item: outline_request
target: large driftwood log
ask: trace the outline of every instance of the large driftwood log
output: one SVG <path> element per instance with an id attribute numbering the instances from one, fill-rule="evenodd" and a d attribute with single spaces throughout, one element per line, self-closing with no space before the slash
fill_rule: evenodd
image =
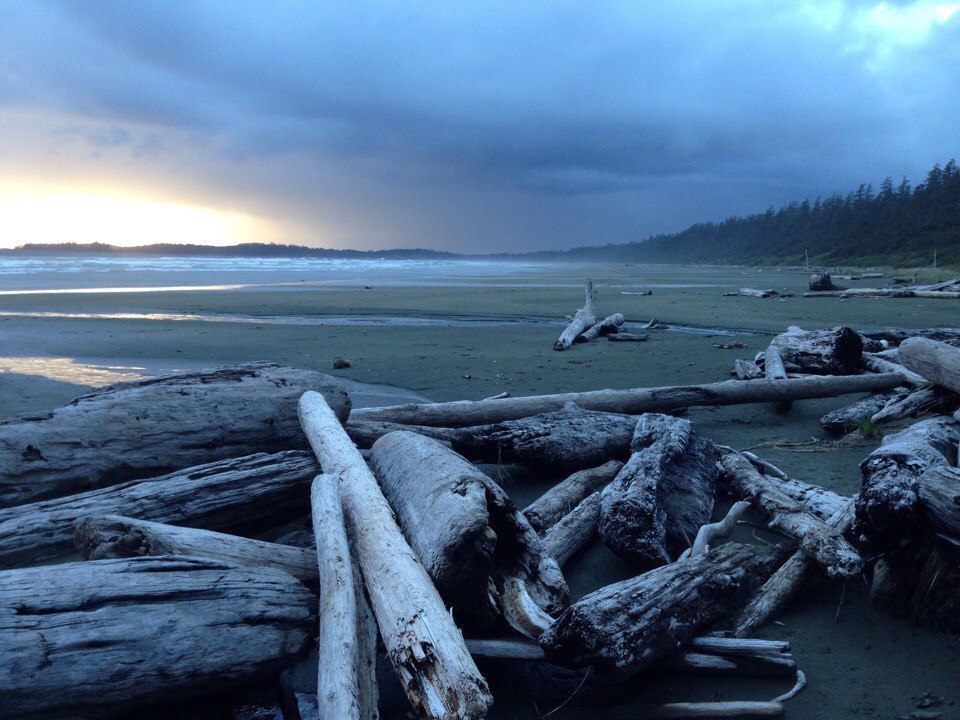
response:
<path id="1" fill-rule="evenodd" d="M 929 521 L 935 532 L 960 538 L 960 468 L 939 466 L 932 468 L 922 475 L 919 481 L 918 493 L 923 514 Z"/>
<path id="2" fill-rule="evenodd" d="M 0 707 L 7 720 L 92 717 L 139 711 L 146 705 L 219 690 L 249 678 L 267 676 L 295 662 L 311 641 L 316 621 L 313 595 L 290 575 L 270 568 L 241 568 L 206 559 L 165 557 L 110 560 L 2 571 L 0 577 Z"/>
<path id="3" fill-rule="evenodd" d="M 927 380 L 947 388 L 956 393 L 960 393 L 960 349 L 944 343 L 924 338 L 910 338 L 901 343 L 898 349 L 898 356 L 901 363 Z"/>
<path id="4" fill-rule="evenodd" d="M 596 537 L 600 511 L 600 490 L 582 500 L 579 504 L 545 532 L 543 538 L 543 543 L 547 554 L 555 559 L 559 566 L 563 567 L 567 561 L 588 543 Z"/>
<path id="5" fill-rule="evenodd" d="M 930 468 L 949 466 L 955 462 L 960 431 L 957 424 L 941 418 L 933 418 L 915 424 L 897 433 L 885 436 L 880 447 L 873 451 L 861 465 L 862 482 L 856 505 L 856 532 L 861 536 L 861 540 L 882 548 L 891 547 L 908 538 L 915 537 L 920 529 L 917 516 L 919 477 Z"/>
<path id="6" fill-rule="evenodd" d="M 764 374 L 767 380 L 786 380 L 788 376 L 779 347 L 770 344 L 764 353 Z M 790 401 L 783 401 L 775 404 L 775 407 L 778 411 L 785 412 L 789 410 L 791 406 Z"/>
<path id="7" fill-rule="evenodd" d="M 355 421 L 344 424 L 349 436 L 358 448 L 369 449 L 381 437 L 391 432 L 402 430 L 416 432 L 422 435 L 449 443 L 457 429 L 450 428 L 410 425 L 384 421 Z"/>
<path id="8" fill-rule="evenodd" d="M 411 404 L 359 409 L 352 412 L 351 417 L 356 420 L 374 420 L 443 427 L 460 427 L 501 422 L 559 410 L 572 401 L 583 409 L 626 414 L 640 414 L 646 412 L 665 412 L 693 406 L 715 406 L 786 401 L 890 390 L 905 383 L 903 377 L 896 373 L 838 377 L 818 376 L 775 381 L 759 380 L 740 381 L 735 380 L 699 385 L 595 391 L 477 401 L 456 401 L 443 403 Z"/>
<path id="9" fill-rule="evenodd" d="M 307 448 L 296 420 L 296 401 L 305 390 L 321 390 L 341 421 L 350 413 L 350 398 L 338 383 L 326 374 L 267 363 L 255 363 L 200 372 L 180 374 L 111 386 L 79 398 L 42 418 L 22 418 L 0 422 L 0 508 L 102 487 L 248 453 Z"/>
<path id="10" fill-rule="evenodd" d="M 926 385 L 927 381 L 923 377 L 899 364 L 877 354 L 864 352 L 861 359 L 862 367 L 870 372 L 883 373 L 897 372 L 903 375 L 908 385 L 914 387 Z"/>
<path id="11" fill-rule="evenodd" d="M 717 475 L 717 453 L 714 446 L 694 431 L 688 420 L 652 413 L 640 416 L 631 444 L 632 455 L 614 480 L 602 491 L 599 532 L 605 543 L 618 554 L 646 569 L 669 562 L 688 546 L 701 526 L 709 520 L 713 508 Z"/>
<path id="12" fill-rule="evenodd" d="M 778 491 L 800 504 L 805 512 L 810 513 L 820 519 L 826 521 L 848 504 L 851 498 L 821 486 L 813 485 L 790 477 L 778 478 L 771 478 L 768 474 L 766 477 Z"/>
<path id="13" fill-rule="evenodd" d="M 872 423 L 877 424 L 890 423 L 906 417 L 916 417 L 925 413 L 950 412 L 960 405 L 960 396 L 945 388 L 938 386 L 925 386 L 906 393 L 901 393 L 894 396 L 880 409 L 872 417 Z"/>
<path id="14" fill-rule="evenodd" d="M 360 635 L 364 632 L 360 607 L 362 599 L 357 596 L 358 585 L 355 581 L 336 477 L 318 474 L 311 487 L 312 524 L 314 532 L 319 579 L 318 638 L 318 652 L 317 695 L 320 720 L 365 720 L 378 715 L 374 698 L 361 696 L 361 676 L 371 659 L 361 655 L 367 647 Z M 374 705 L 365 707 L 373 699 Z"/>
<path id="15" fill-rule="evenodd" d="M 672 656 L 701 628 L 740 606 L 773 569 L 776 554 L 764 548 L 731 543 L 719 547 L 708 553 L 687 558 L 593 592 L 568 608 L 540 638 L 540 643 L 550 660 L 564 665 L 581 666 L 591 665 L 599 670 L 621 675 L 633 674 L 668 656 Z"/>
<path id="16" fill-rule="evenodd" d="M 820 425 L 826 432 L 836 435 L 844 434 L 871 420 L 871 418 L 893 400 L 902 396 L 903 392 L 895 391 L 893 393 L 873 394 L 825 414 L 820 419 Z"/>
<path id="17" fill-rule="evenodd" d="M 735 495 L 751 501 L 756 509 L 765 515 L 771 526 L 795 539 L 804 553 L 834 579 L 848 580 L 860 574 L 863 566 L 862 559 L 854 547 L 843 538 L 842 534 L 811 513 L 806 511 L 801 503 L 791 498 L 778 489 L 777 483 L 758 472 L 748 460 L 737 452 L 725 454 L 721 461 L 722 475 L 731 490 Z"/>
<path id="18" fill-rule="evenodd" d="M 483 718 L 492 702 L 491 692 L 465 647 L 463 638 L 426 571 L 404 537 L 372 473 L 344 430 L 337 416 L 319 393 L 308 392 L 300 399 L 299 412 L 301 423 L 325 473 L 337 477 L 348 533 L 351 537 L 386 650 L 412 704 L 429 718 Z"/>
<path id="19" fill-rule="evenodd" d="M 953 345 L 960 345 L 960 328 L 935 328 L 915 329 L 887 328 L 882 330 L 861 333 L 864 337 L 874 340 L 884 341 L 893 346 L 897 346 L 909 338 L 920 337 Z"/>
<path id="20" fill-rule="evenodd" d="M 505 582 L 512 578 L 518 579 L 543 612 L 556 612 L 566 605 L 567 587 L 556 561 L 546 553 L 540 537 L 499 486 L 459 455 L 434 440 L 409 432 L 389 433 L 375 443 L 371 452 L 371 464 L 384 495 L 394 510 L 401 528 L 446 602 L 451 606 L 459 623 L 473 629 L 487 629 L 499 613 L 499 608 L 489 603 L 491 584 L 495 585 L 502 607 Z"/>
<path id="21" fill-rule="evenodd" d="M 833 374 L 844 375 L 853 373 L 860 365 L 863 343 L 858 333 L 848 327 L 839 326 L 828 330 L 805 331 L 794 327 L 774 338 L 770 343 L 779 349 L 784 363 L 800 368 L 803 372 L 819 374 Z"/>
<path id="22" fill-rule="evenodd" d="M 129 557 L 174 555 L 205 558 L 243 567 L 274 567 L 289 573 L 305 584 L 316 586 L 317 580 L 316 553 L 309 550 L 205 530 L 159 523 L 113 515 L 86 516 L 78 525 L 75 534 L 77 549 L 85 559 L 94 560 Z"/>
<path id="23" fill-rule="evenodd" d="M 620 313 L 615 313 L 594 324 L 578 337 L 574 342 L 589 342 L 599 337 L 608 335 L 619 332 L 620 327 L 625 323 L 625 317 Z"/>
<path id="24" fill-rule="evenodd" d="M 133 481 L 110 487 L 0 510 L 0 567 L 41 563 L 72 553 L 74 527 L 84 516 L 111 514 L 228 532 L 249 534 L 280 525 L 307 513 L 310 481 L 318 471 L 318 464 L 308 451 L 288 451 L 275 454 L 258 454 L 220 461 L 145 480 Z"/>
<path id="25" fill-rule="evenodd" d="M 576 339 L 580 335 L 597 323 L 597 319 L 593 306 L 594 294 L 592 281 L 588 279 L 585 285 L 585 303 L 583 307 L 578 309 L 571 321 L 554 344 L 554 349 L 558 351 L 564 350 L 570 347 Z"/>
<path id="26" fill-rule="evenodd" d="M 623 465 L 621 461 L 611 460 L 598 467 L 582 470 L 573 474 L 562 482 L 554 486 L 522 511 L 533 528 L 542 535 L 588 496 L 601 489 L 616 477 Z"/>
<path id="27" fill-rule="evenodd" d="M 557 411 L 490 425 L 463 428 L 452 432 L 449 437 L 454 450 L 473 461 L 496 463 L 516 463 L 534 466 L 540 471 L 552 473 L 567 473 L 599 465 L 610 459 L 626 460 L 630 452 L 630 443 L 637 420 L 634 416 L 583 410 L 572 402 Z"/>

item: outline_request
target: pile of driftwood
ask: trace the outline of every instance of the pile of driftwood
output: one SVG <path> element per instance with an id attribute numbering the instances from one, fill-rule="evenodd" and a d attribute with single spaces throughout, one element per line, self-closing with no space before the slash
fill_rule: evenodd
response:
<path id="1" fill-rule="evenodd" d="M 891 279 L 894 287 L 886 288 L 844 288 L 835 286 L 826 272 L 811 276 L 809 291 L 804 293 L 803 297 L 838 297 L 843 298 L 864 297 L 911 298 L 940 299 L 960 299 L 960 279 L 956 278 L 925 285 L 915 285 L 915 279 L 895 277 Z M 874 277 L 874 275 L 863 275 L 862 277 Z"/>
<path id="2" fill-rule="evenodd" d="M 594 310 L 595 293 L 592 280 L 587 279 L 585 285 L 585 304 L 569 319 L 569 323 L 554 344 L 554 349 L 558 351 L 566 350 L 575 343 L 583 343 L 592 341 L 600 337 L 606 337 L 609 341 L 636 342 L 647 340 L 647 335 L 640 333 L 633 333 L 622 331 L 626 319 L 622 313 L 615 313 L 600 320 Z"/>
<path id="3" fill-rule="evenodd" d="M 277 698 L 286 718 L 376 718 L 395 685 L 420 717 L 481 719 L 494 701 L 487 677 L 505 677 L 543 698 L 603 701 L 642 672 L 686 672 L 796 677 L 793 690 L 768 702 L 653 703 L 647 717 L 775 716 L 804 682 L 784 642 L 749 639 L 758 626 L 786 605 L 809 574 L 817 571 L 842 583 L 871 570 L 876 597 L 893 609 L 903 597 L 916 618 L 956 622 L 958 520 L 955 422 L 942 416 L 893 436 L 864 462 L 864 487 L 855 499 L 794 479 L 759 457 L 714 444 L 676 414 L 690 406 L 792 401 L 851 393 L 892 391 L 910 380 L 900 365 L 891 372 L 734 380 L 706 385 L 602 391 L 351 410 L 349 395 L 324 374 L 263 363 L 117 385 L 78 399 L 48 416 L 0 422 L 0 685 L 2 715 L 14 719 L 113 715 L 228 688 L 251 678 L 277 676 L 317 648 L 317 668 L 308 693 L 293 696 L 288 680 Z M 637 575 L 570 602 L 562 567 L 597 537 L 636 568 Z M 901 365 L 947 389 L 960 390 L 960 350 L 923 338 L 900 344 Z M 518 510 L 503 489 L 473 463 L 517 463 L 563 479 L 527 508 Z M 723 541 L 749 512 L 783 538 L 772 546 Z M 264 533 L 309 516 L 314 536 L 310 548 L 263 541 Z M 784 369 L 818 355 L 816 342 L 804 353 L 777 342 Z M 851 360 L 820 355 L 822 368 L 842 371 Z"/>

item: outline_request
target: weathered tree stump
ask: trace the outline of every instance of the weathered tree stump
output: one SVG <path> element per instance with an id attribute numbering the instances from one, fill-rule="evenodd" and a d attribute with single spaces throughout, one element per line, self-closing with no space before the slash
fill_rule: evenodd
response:
<path id="1" fill-rule="evenodd" d="M 594 294 L 592 281 L 588 279 L 585 285 L 585 303 L 583 307 L 578 309 L 571 321 L 554 344 L 554 350 L 561 351 L 567 349 L 572 345 L 575 339 L 598 322 L 593 307 Z"/>

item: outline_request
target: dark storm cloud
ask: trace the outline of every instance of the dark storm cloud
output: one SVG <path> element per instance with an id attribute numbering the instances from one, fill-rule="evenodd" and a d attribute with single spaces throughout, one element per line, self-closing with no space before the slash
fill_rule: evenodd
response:
<path id="1" fill-rule="evenodd" d="M 347 3 L 130 2 L 118 1 L 2 6 L 0 104 L 13 109 L 39 109 L 103 124 L 85 135 L 95 145 L 162 157 L 168 172 L 190 173 L 211 195 L 238 193 L 305 221 L 336 226 L 335 239 L 359 245 L 414 244 L 478 250 L 533 248 L 636 239 L 644 234 L 833 190 L 899 173 L 913 175 L 956 152 L 960 12 L 948 17 L 951 4 L 799 3 L 742 2 L 720 3 Z"/>

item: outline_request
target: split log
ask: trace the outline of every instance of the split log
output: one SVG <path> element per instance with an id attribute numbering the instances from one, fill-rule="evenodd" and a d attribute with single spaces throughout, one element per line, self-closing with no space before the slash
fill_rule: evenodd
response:
<path id="1" fill-rule="evenodd" d="M 921 509 L 935 531 L 960 538 L 960 468 L 939 466 L 931 468 L 920 477 L 918 491 Z"/>
<path id="2" fill-rule="evenodd" d="M 413 404 L 358 409 L 352 412 L 353 420 L 373 420 L 439 427 L 461 427 L 501 422 L 559 410 L 572 401 L 582 409 L 626 414 L 639 414 L 647 412 L 667 412 L 694 406 L 719 406 L 786 401 L 890 390 L 905 382 L 899 373 L 841 377 L 821 376 L 774 381 L 758 380 L 745 381 L 731 380 L 701 385 L 590 391 L 478 401 L 456 401 L 443 403 Z"/>
<path id="3" fill-rule="evenodd" d="M 695 556 L 651 570 L 641 575 L 606 587 L 589 594 L 566 610 L 540 638 L 540 644 L 551 661 L 574 666 L 592 665 L 598 670 L 622 676 L 635 673 L 668 656 L 674 655 L 699 629 L 740 606 L 773 569 L 776 554 L 765 548 L 730 543 L 719 547 L 709 554 Z"/>
<path id="4" fill-rule="evenodd" d="M 567 587 L 557 564 L 545 551 L 543 543 L 524 515 L 516 509 L 502 488 L 458 454 L 434 440 L 409 432 L 389 433 L 375 443 L 371 452 L 371 464 L 380 486 L 411 546 L 461 625 L 474 629 L 488 629 L 502 608 L 489 603 L 491 583 L 502 596 L 507 579 L 515 578 L 521 581 L 541 611 L 556 612 L 566 605 Z"/>
<path id="5" fill-rule="evenodd" d="M 110 386 L 79 398 L 42 418 L 21 418 L 0 422 L 0 507 L 18 505 L 157 475 L 200 464 L 244 454 L 307 448 L 296 420 L 296 401 L 305 390 L 321 390 L 341 421 L 349 414 L 350 400 L 344 389 L 327 374 L 266 363 L 254 363 L 199 372 L 179 374 Z"/>
<path id="6" fill-rule="evenodd" d="M 241 567 L 274 567 L 285 571 L 304 583 L 316 587 L 317 581 L 316 554 L 309 550 L 204 530 L 158 523 L 112 515 L 86 517 L 77 526 L 75 537 L 77 548 L 83 558 L 88 560 L 171 555 L 206 558 Z"/>
<path id="7" fill-rule="evenodd" d="M 741 380 L 753 380 L 765 377 L 762 369 L 758 367 L 755 361 L 738 359 L 734 361 L 734 374 Z"/>
<path id="8" fill-rule="evenodd" d="M 745 637 L 752 634 L 769 619 L 786 608 L 810 574 L 814 565 L 803 551 L 798 551 L 771 576 L 740 614 L 734 624 L 736 637 Z M 852 524 L 854 517 L 854 503 L 851 499 L 832 517 L 826 523 L 841 533 L 846 532 Z"/>
<path id="9" fill-rule="evenodd" d="M 149 703 L 167 702 L 228 688 L 251 678 L 269 676 L 294 663 L 308 649 L 316 624 L 314 596 L 290 575 L 271 568 L 241 568 L 206 559 L 167 557 L 108 560 L 2 571 L 0 575 L 0 703 L 7 720 L 99 716 L 141 711 Z"/>
<path id="10" fill-rule="evenodd" d="M 648 340 L 649 336 L 646 334 L 640 333 L 618 332 L 609 334 L 606 336 L 608 341 L 617 342 L 642 342 Z"/>
<path id="11" fill-rule="evenodd" d="M 599 337 L 608 335 L 619 332 L 619 328 L 625 323 L 625 317 L 620 313 L 615 313 L 594 324 L 576 338 L 575 342 L 589 342 Z"/>
<path id="12" fill-rule="evenodd" d="M 588 496 L 601 489 L 614 479 L 623 466 L 623 462 L 611 460 L 598 467 L 579 471 L 553 487 L 524 509 L 523 513 L 532 526 L 538 533 L 543 534 Z"/>
<path id="13" fill-rule="evenodd" d="M 115 515 L 226 532 L 252 534 L 287 522 L 309 512 L 307 498 L 311 480 L 318 472 L 318 465 L 309 452 L 288 451 L 275 454 L 258 454 L 216 462 L 145 480 L 134 481 L 75 495 L 0 510 L 0 567 L 42 563 L 73 553 L 73 532 L 78 521 L 88 515 Z"/>
<path id="14" fill-rule="evenodd" d="M 874 424 L 890 423 L 906 417 L 915 417 L 925 413 L 936 412 L 950 412 L 960 404 L 960 398 L 953 392 L 939 386 L 925 386 L 907 393 L 900 393 L 895 395 L 879 410 L 870 418 Z"/>
<path id="15" fill-rule="evenodd" d="M 429 718 L 483 718 L 493 700 L 489 689 L 466 648 L 462 636 L 427 573 L 401 532 L 391 510 L 372 473 L 342 427 L 336 415 L 319 393 L 307 392 L 298 403 L 301 424 L 325 472 L 338 478 L 341 499 L 348 533 L 351 537 L 386 650 L 412 704 Z"/>
<path id="16" fill-rule="evenodd" d="M 915 537 L 919 529 L 917 514 L 919 477 L 930 468 L 950 466 L 955 461 L 960 433 L 959 425 L 941 418 L 933 418 L 915 424 L 897 433 L 885 436 L 880 447 L 875 450 L 861 463 L 862 483 L 856 506 L 856 530 L 862 540 L 883 548 L 899 544 L 903 539 Z"/>
<path id="17" fill-rule="evenodd" d="M 768 519 L 771 527 L 781 531 L 796 540 L 802 551 L 832 578 L 839 580 L 848 580 L 860 574 L 864 563 L 855 548 L 846 541 L 838 531 L 804 509 L 802 505 L 779 490 L 776 483 L 758 472 L 748 460 L 738 453 L 728 453 L 721 460 L 722 475 L 735 495 L 751 501 Z"/>
<path id="18" fill-rule="evenodd" d="M 571 557 L 597 536 L 600 511 L 600 491 L 596 491 L 585 499 L 544 533 L 543 544 L 547 555 L 554 558 L 560 567 L 564 566 Z"/>
<path id="19" fill-rule="evenodd" d="M 774 345 L 769 345 L 764 354 L 764 374 L 767 380 L 774 381 L 787 379 L 787 373 L 779 348 Z M 790 401 L 783 401 L 775 404 L 775 407 L 778 411 L 785 412 L 789 410 L 791 406 Z"/>
<path id="20" fill-rule="evenodd" d="M 601 493 L 599 535 L 614 552 L 646 569 L 667 563 L 689 545 L 701 526 L 709 521 L 713 508 L 717 475 L 717 452 L 713 445 L 693 430 L 689 421 L 665 415 L 651 413 L 640 416 L 631 444 L 632 455 L 614 480 Z"/>
<path id="21" fill-rule="evenodd" d="M 360 638 L 362 632 L 360 608 L 336 477 L 319 474 L 313 482 L 311 491 L 312 522 L 316 546 L 317 567 L 319 572 L 318 647 L 317 697 L 320 720 L 360 720 L 377 716 L 376 707 L 363 707 L 360 691 L 360 675 L 367 661 L 360 654 L 364 646 Z"/>
<path id="22" fill-rule="evenodd" d="M 902 397 L 903 392 L 895 391 L 896 392 L 870 395 L 853 403 L 829 412 L 820 418 L 820 425 L 827 432 L 835 435 L 844 434 L 855 429 L 871 419 L 894 399 Z"/>
<path id="23" fill-rule="evenodd" d="M 828 330 L 804 331 L 798 328 L 792 328 L 785 333 L 778 335 L 771 341 L 771 345 L 779 349 L 784 363 L 799 367 L 804 373 L 846 375 L 854 373 L 860 364 L 863 346 L 862 341 L 858 333 L 848 327 L 839 326 Z"/>
<path id="24" fill-rule="evenodd" d="M 597 319 L 593 306 L 594 294 L 592 281 L 588 279 L 585 285 L 585 303 L 583 307 L 578 309 L 571 321 L 554 344 L 554 349 L 558 351 L 564 350 L 570 347 L 578 336 L 597 323 Z"/>
<path id="25" fill-rule="evenodd" d="M 630 452 L 630 443 L 637 420 L 635 416 L 584 410 L 570 402 L 558 411 L 495 424 L 464 428 L 452 432 L 449 437 L 454 450 L 473 461 L 493 463 L 515 463 L 533 466 L 545 473 L 568 473 L 599 465 L 610 459 L 626 460 Z"/>
<path id="26" fill-rule="evenodd" d="M 911 386 L 921 386 L 926 384 L 927 382 L 923 377 L 916 373 L 909 370 L 900 364 L 871 353 L 863 353 L 861 360 L 863 367 L 870 372 L 881 373 L 897 372 L 904 376 L 907 383 Z"/>
<path id="27" fill-rule="evenodd" d="M 960 393 L 960 349 L 946 344 L 923 338 L 910 338 L 901 343 L 898 350 L 898 357 L 903 365 L 933 383 L 947 388 L 956 393 Z"/>

